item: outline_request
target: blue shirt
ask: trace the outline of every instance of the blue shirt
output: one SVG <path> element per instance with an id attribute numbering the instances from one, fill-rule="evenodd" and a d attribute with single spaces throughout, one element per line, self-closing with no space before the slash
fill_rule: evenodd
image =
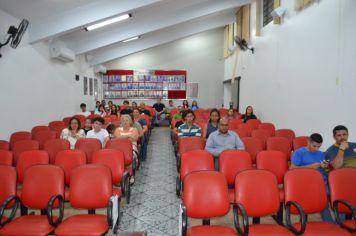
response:
<path id="1" fill-rule="evenodd" d="M 210 134 L 217 130 L 218 128 L 213 126 L 210 122 L 208 122 L 207 127 L 207 131 L 206 138 L 208 138 Z"/>
<path id="2" fill-rule="evenodd" d="M 296 166 L 304 166 L 309 165 L 315 163 L 321 163 L 324 159 L 325 161 L 325 154 L 322 152 L 321 151 L 311 152 L 306 149 L 306 147 L 302 147 L 294 151 L 291 162 L 293 164 Z M 325 170 L 321 168 L 316 169 L 323 175 L 325 181 L 326 175 L 327 177 Z"/>
<path id="3" fill-rule="evenodd" d="M 350 143 L 350 142 L 348 143 L 349 147 L 344 152 L 344 161 L 343 166 L 346 167 L 356 167 L 356 166 L 354 166 L 356 162 L 355 160 L 356 158 L 356 143 Z M 332 161 L 334 160 L 339 150 L 339 146 L 334 144 L 335 145 L 330 146 L 325 153 L 326 155 L 326 159 Z"/>
<path id="4" fill-rule="evenodd" d="M 210 134 L 206 144 L 205 150 L 209 151 L 213 156 L 218 157 L 222 151 L 229 149 L 236 149 L 243 150 L 246 148 L 245 147 L 243 143 L 239 137 L 235 132 L 229 131 L 225 134 L 220 133 L 219 130 L 217 130 Z"/>
<path id="5" fill-rule="evenodd" d="M 183 124 L 178 127 L 178 136 L 181 137 L 192 137 L 196 136 L 200 137 L 201 135 L 201 128 L 194 124 L 193 124 L 191 128 L 189 128 L 187 124 Z"/>

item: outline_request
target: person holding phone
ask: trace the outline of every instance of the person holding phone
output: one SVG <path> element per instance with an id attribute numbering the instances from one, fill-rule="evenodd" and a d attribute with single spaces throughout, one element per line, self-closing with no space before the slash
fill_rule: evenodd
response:
<path id="1" fill-rule="evenodd" d="M 329 195 L 328 180 L 326 169 L 327 169 L 329 165 L 329 161 L 325 159 L 325 154 L 319 150 L 322 144 L 323 140 L 322 135 L 315 133 L 309 136 L 308 145 L 299 149 L 295 150 L 292 157 L 290 169 L 299 168 L 310 168 L 315 169 L 319 171 L 323 177 L 326 190 L 326 194 Z M 329 208 L 329 204 L 328 207 L 321 212 L 320 215 L 323 221 L 334 223 L 336 223 L 332 217 Z"/>

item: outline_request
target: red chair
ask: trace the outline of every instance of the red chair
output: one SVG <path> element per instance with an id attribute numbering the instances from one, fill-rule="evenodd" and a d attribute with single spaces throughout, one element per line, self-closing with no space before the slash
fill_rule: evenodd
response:
<path id="1" fill-rule="evenodd" d="M 219 235 L 230 236 L 238 234 L 234 230 L 227 226 L 217 225 L 210 225 L 210 218 L 226 216 L 230 209 L 228 195 L 228 191 L 225 178 L 221 173 L 213 171 L 199 171 L 197 172 L 193 172 L 187 175 L 184 179 L 184 197 L 183 202 L 181 205 L 182 212 L 180 216 L 182 220 L 182 235 L 193 236 Z M 203 219 L 203 225 L 188 227 L 188 217 L 193 218 Z"/>
<path id="2" fill-rule="evenodd" d="M 250 225 L 249 222 L 248 217 L 253 217 L 253 218 L 273 215 L 278 211 L 280 202 L 276 178 L 271 172 L 263 170 L 246 170 L 237 174 L 235 181 L 235 198 L 234 213 L 235 225 L 240 235 L 279 235 L 277 236 L 290 235 L 295 235 L 281 225 L 275 224 L 254 224 Z M 243 219 L 243 227 L 240 226 L 239 219 L 239 215 L 241 215 Z"/>
<path id="3" fill-rule="evenodd" d="M 8 218 L 7 218 L 3 215 L 4 211 L 3 210 L 7 209 L 12 208 L 10 215 L 9 219 L 13 218 L 19 205 L 19 200 L 16 194 L 16 181 L 17 177 L 15 168 L 11 166 L 0 165 L 0 220 L 0 229 L 1 227 L 9 222 Z M 16 206 L 13 206 L 15 202 Z"/>
<path id="4" fill-rule="evenodd" d="M 258 128 L 258 129 L 267 130 L 270 134 L 270 136 L 275 136 L 275 126 L 271 123 L 261 123 Z"/>
<path id="5" fill-rule="evenodd" d="M 258 119 L 250 119 L 246 121 L 246 125 L 247 124 L 253 127 L 254 130 L 257 130 L 259 126 L 262 122 Z"/>
<path id="6" fill-rule="evenodd" d="M 279 151 L 275 151 L 271 150 L 273 151 L 261 151 L 257 156 L 256 161 L 256 165 L 257 169 L 262 169 L 267 170 L 273 173 L 277 178 L 278 185 L 281 186 L 283 183 L 285 173 L 287 172 L 289 167 L 288 165 L 288 161 L 285 154 L 283 152 Z M 283 187 L 279 187 L 279 191 L 280 207 L 277 216 L 277 222 L 282 223 L 283 221 L 284 193 L 284 189 Z"/>
<path id="7" fill-rule="evenodd" d="M 189 151 L 196 150 L 204 150 L 206 142 L 206 141 L 199 137 L 180 137 L 182 138 L 178 138 L 178 150 L 176 158 L 177 168 L 177 169 L 179 172 L 181 160 L 181 156 L 185 153 Z"/>
<path id="8" fill-rule="evenodd" d="M 182 154 L 181 161 L 180 172 L 180 176 L 177 177 L 176 182 L 176 192 L 177 196 L 181 196 L 182 183 L 185 176 L 189 173 L 194 172 L 192 171 L 210 170 L 214 171 L 214 162 L 212 154 L 207 151 L 203 150 L 195 150 L 187 152 L 186 152 Z"/>
<path id="9" fill-rule="evenodd" d="M 48 215 L 44 214 L 42 215 L 26 214 L 14 219 L 10 217 L 11 221 L 0 230 L 0 235 L 49 235 L 61 221 L 63 217 L 63 213 L 64 205 L 62 196 L 64 195 L 64 175 L 62 170 L 60 167 L 48 165 L 38 165 L 29 168 L 26 172 L 24 178 L 21 199 L 21 203 L 25 208 L 38 209 L 42 211 L 48 212 Z M 59 213 L 59 217 L 52 216 L 52 209 L 60 207 Z"/>
<path id="10" fill-rule="evenodd" d="M 319 235 L 342 236 L 350 235 L 347 231 L 339 227 L 338 225 L 326 222 L 313 221 L 309 221 L 307 215 L 312 214 L 319 213 L 327 207 L 327 196 L 323 178 L 319 171 L 313 169 L 301 168 L 289 170 L 285 175 L 284 179 L 286 214 L 286 219 L 287 227 L 294 233 L 298 235 Z M 300 219 L 299 223 L 291 223 L 291 214 L 295 215 L 299 215 Z"/>
<path id="11" fill-rule="evenodd" d="M 10 150 L 10 143 L 8 141 L 4 140 L 0 140 L 0 150 Z"/>
<path id="12" fill-rule="evenodd" d="M 355 219 L 356 211 L 356 190 L 355 186 L 356 172 L 356 168 L 342 168 L 340 169 L 336 169 L 330 172 L 328 177 L 329 179 L 330 197 L 336 218 L 337 223 L 343 228 L 348 230 L 352 235 L 356 235 L 356 223 Z M 341 222 L 339 215 L 340 213 L 351 214 L 354 219 L 349 219 Z"/>
<path id="13" fill-rule="evenodd" d="M 31 140 L 32 138 L 32 136 L 30 132 L 24 131 L 18 131 L 20 132 L 16 132 L 12 134 L 11 133 L 10 140 L 10 147 L 12 150 L 14 143 L 15 143 L 22 140 Z"/>
<path id="14" fill-rule="evenodd" d="M 239 137 L 241 140 L 241 138 L 250 137 L 249 135 L 249 131 L 248 130 L 244 128 L 239 128 L 241 129 L 232 129 L 231 131 L 235 132 Z"/>
<path id="15" fill-rule="evenodd" d="M 227 183 L 229 187 L 229 199 L 230 203 L 234 203 L 234 199 L 235 193 L 234 187 L 236 174 L 244 170 L 251 169 L 252 169 L 252 161 L 249 153 L 245 151 L 235 150 L 225 150 L 220 154 L 219 159 L 219 171 L 225 176 Z"/>
<path id="16" fill-rule="evenodd" d="M 35 165 L 42 165 L 49 164 L 49 159 L 48 154 L 46 151 L 40 150 L 31 150 L 29 151 L 25 151 L 20 154 L 16 167 L 18 176 L 18 182 L 21 183 L 23 182 L 24 175 L 27 169 Z"/>
<path id="17" fill-rule="evenodd" d="M 296 136 L 295 137 L 295 132 L 293 130 L 289 129 L 279 129 L 275 131 L 275 136 L 278 137 L 283 137 L 287 138 L 290 143 L 291 147 L 293 147 L 293 140 L 294 140 Z"/>
<path id="18" fill-rule="evenodd" d="M 252 163 L 256 163 L 256 157 L 258 153 L 264 150 L 262 141 L 260 139 L 251 137 L 247 137 L 241 139 L 244 144 L 245 148 L 245 149 L 249 154 L 250 152 L 250 158 L 251 156 Z"/>
<path id="19" fill-rule="evenodd" d="M 257 138 L 261 140 L 263 144 L 263 149 L 266 149 L 266 143 L 268 138 L 271 137 L 272 137 L 270 133 L 270 132 L 266 131 L 268 130 L 264 130 L 256 129 L 258 130 L 253 130 L 251 134 L 251 137 Z"/>
<path id="20" fill-rule="evenodd" d="M 307 136 L 300 136 L 295 138 L 294 137 L 293 144 L 293 150 L 296 150 L 302 147 L 306 147 L 308 145 L 308 141 L 309 137 Z"/>
<path id="21" fill-rule="evenodd" d="M 253 127 L 250 125 L 243 123 L 238 125 L 238 129 L 246 129 L 248 133 L 248 137 L 249 135 L 250 137 L 253 130 Z"/>
<path id="22" fill-rule="evenodd" d="M 87 138 L 83 139 L 79 139 L 75 144 L 75 149 L 84 151 L 86 155 L 87 163 L 91 163 L 92 161 L 92 153 L 96 151 L 102 149 L 102 145 L 100 141 L 100 140 L 93 138 Z"/>
<path id="23" fill-rule="evenodd" d="M 44 144 L 46 141 L 56 139 L 57 135 L 58 134 L 54 131 L 46 130 L 48 131 L 40 131 L 36 132 L 33 136 L 33 140 L 34 140 L 38 141 L 41 149 L 43 149 L 44 145 Z"/>
<path id="24" fill-rule="evenodd" d="M 95 214 L 95 208 L 109 208 L 107 212 L 111 212 L 109 201 L 112 194 L 112 178 L 110 169 L 102 165 L 90 164 L 78 167 L 72 170 L 71 174 L 70 199 L 70 203 L 72 207 L 80 209 L 89 209 L 87 214 L 76 214 L 68 217 L 56 228 L 55 233 L 57 236 L 68 235 L 104 235 L 108 230 L 111 224 L 111 220 L 109 216 L 102 214 Z"/>
<path id="25" fill-rule="evenodd" d="M 38 126 L 34 126 L 31 130 L 32 139 L 33 137 L 34 139 L 34 135 L 38 132 L 43 131 L 50 131 L 50 128 L 47 126 L 42 125 Z"/>
<path id="26" fill-rule="evenodd" d="M 78 118 L 81 124 L 81 126 L 83 129 L 85 125 L 85 121 L 86 117 L 83 115 L 74 115 L 75 118 L 76 116 L 77 120 Z"/>
<path id="27" fill-rule="evenodd" d="M 124 162 L 124 155 L 123 151 L 112 149 L 102 149 L 104 150 L 99 150 L 93 153 L 93 164 L 102 164 L 110 168 L 112 175 L 112 181 L 116 188 L 113 188 L 113 193 L 121 197 L 124 193 L 126 198 L 126 203 L 129 204 L 130 202 L 130 191 L 129 176 L 126 174 L 124 174 L 125 169 Z M 120 185 L 118 189 L 118 185 Z"/>
<path id="28" fill-rule="evenodd" d="M 5 165 L 12 166 L 13 162 L 13 153 L 11 151 L 5 150 L 0 150 L 0 165 Z"/>
<path id="29" fill-rule="evenodd" d="M 132 143 L 129 139 L 123 138 L 119 138 L 117 139 L 113 139 L 109 140 L 106 144 L 106 148 L 109 149 L 113 149 L 121 151 L 124 153 L 125 160 L 125 166 L 130 175 L 130 176 L 134 175 L 136 168 L 137 170 L 136 162 L 133 161 L 133 150 Z M 132 167 L 129 166 L 133 165 L 132 166 Z"/>
<path id="30" fill-rule="evenodd" d="M 21 153 L 25 151 L 34 150 L 38 150 L 39 148 L 39 142 L 35 140 L 20 140 L 22 141 L 18 141 L 13 144 L 12 149 L 14 157 L 14 164 L 16 167 L 17 161 Z"/>
<path id="31" fill-rule="evenodd" d="M 71 117 L 66 117 L 62 119 L 64 120 L 63 121 L 66 127 L 70 126 L 69 125 L 69 121 L 73 118 Z"/>
<path id="32" fill-rule="evenodd" d="M 71 171 L 77 167 L 86 164 L 86 155 L 83 151 L 79 150 L 61 150 L 63 151 L 59 151 L 56 155 L 54 164 L 62 168 L 64 172 L 65 178 L 65 185 L 66 183 L 65 193 L 64 197 L 65 201 L 69 201 L 69 189 L 70 183 Z"/>
<path id="33" fill-rule="evenodd" d="M 244 123 L 239 119 L 232 119 L 231 121 L 230 119 L 228 123 L 229 129 L 238 129 L 239 125 Z M 222 115 L 221 117 L 223 117 Z"/>
<path id="34" fill-rule="evenodd" d="M 67 127 L 63 121 L 53 121 L 49 123 L 49 126 L 50 130 L 55 131 L 57 134 L 57 138 L 59 138 L 61 134 L 63 129 L 67 128 Z"/>
<path id="35" fill-rule="evenodd" d="M 291 147 L 289 142 L 288 139 L 287 139 L 283 137 L 271 137 L 267 139 L 267 150 L 274 150 L 283 152 L 286 156 L 288 161 L 290 160 L 291 154 Z"/>
<path id="36" fill-rule="evenodd" d="M 43 145 L 42 149 L 48 152 L 49 156 L 49 160 L 50 164 L 51 164 L 55 163 L 55 159 L 58 152 L 64 150 L 69 150 L 70 148 L 70 144 L 68 140 L 60 139 L 49 139 L 51 140 L 47 140 Z"/>

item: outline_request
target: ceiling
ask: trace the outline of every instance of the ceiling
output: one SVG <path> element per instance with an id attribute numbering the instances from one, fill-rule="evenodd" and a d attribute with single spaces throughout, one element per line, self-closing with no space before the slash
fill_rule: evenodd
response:
<path id="1" fill-rule="evenodd" d="M 35 43 L 47 40 L 57 40 L 63 43 L 78 55 L 86 53 L 89 64 L 94 65 L 104 63 L 140 51 L 208 30 L 223 26 L 234 21 L 236 9 L 254 0 L 119 0 L 4 0 L 0 0 L 0 9 L 19 18 L 25 18 L 30 21 L 29 32 L 30 43 Z M 120 22 L 92 31 L 85 31 L 84 28 L 89 25 L 111 17 L 120 15 L 126 13 L 131 13 L 132 17 L 127 20 Z M 139 40 L 123 43 L 121 41 L 139 35 Z"/>

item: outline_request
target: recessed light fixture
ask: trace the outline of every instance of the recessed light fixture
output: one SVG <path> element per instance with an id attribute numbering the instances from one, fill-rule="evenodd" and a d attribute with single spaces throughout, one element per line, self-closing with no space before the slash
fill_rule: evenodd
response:
<path id="1" fill-rule="evenodd" d="M 107 26 L 107 25 L 111 24 L 128 19 L 129 18 L 133 15 L 129 14 L 124 14 L 104 21 L 91 25 L 85 28 L 86 31 L 90 31 L 101 27 Z"/>
<path id="2" fill-rule="evenodd" d="M 122 41 L 123 42 L 125 43 L 128 42 L 139 39 L 141 37 L 139 36 L 134 36 L 136 37 L 129 38 Z"/>

